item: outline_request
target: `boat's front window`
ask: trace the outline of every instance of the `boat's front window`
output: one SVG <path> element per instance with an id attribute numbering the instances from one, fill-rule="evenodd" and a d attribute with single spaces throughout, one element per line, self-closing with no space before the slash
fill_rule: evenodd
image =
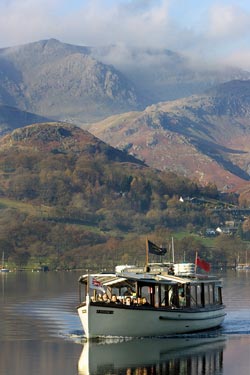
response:
<path id="1" fill-rule="evenodd" d="M 202 285 L 203 284 L 197 284 L 193 285 L 190 285 L 190 306 L 193 307 L 202 307 L 203 305 L 203 301 L 204 291 Z"/>

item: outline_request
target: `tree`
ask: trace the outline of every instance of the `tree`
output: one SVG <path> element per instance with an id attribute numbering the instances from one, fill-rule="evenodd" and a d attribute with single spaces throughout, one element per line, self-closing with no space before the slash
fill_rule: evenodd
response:
<path id="1" fill-rule="evenodd" d="M 11 256 L 11 260 L 19 267 L 21 268 L 27 265 L 30 258 L 30 253 L 28 251 L 20 249 L 15 249 L 15 251 L 13 255 Z"/>

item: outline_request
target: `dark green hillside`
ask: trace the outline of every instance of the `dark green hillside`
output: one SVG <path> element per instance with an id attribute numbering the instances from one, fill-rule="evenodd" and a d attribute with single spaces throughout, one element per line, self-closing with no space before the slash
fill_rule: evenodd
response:
<path id="1" fill-rule="evenodd" d="M 21 267 L 34 259 L 42 264 L 46 263 L 51 267 L 93 267 L 98 264 L 104 267 L 117 262 L 140 261 L 144 256 L 144 246 L 146 234 L 153 236 L 156 240 L 165 241 L 170 232 L 188 225 L 199 228 L 212 222 L 217 224 L 221 218 L 213 217 L 208 209 L 206 214 L 199 206 L 193 207 L 189 204 L 183 204 L 179 202 L 178 196 L 203 196 L 216 198 L 217 192 L 216 187 L 212 185 L 202 188 L 188 179 L 179 177 L 172 173 L 161 172 L 148 167 L 141 162 L 121 151 L 114 149 L 85 131 L 75 126 L 61 123 L 43 123 L 17 129 L 0 140 L 0 216 L 1 228 L 0 243 L 10 261 Z"/>

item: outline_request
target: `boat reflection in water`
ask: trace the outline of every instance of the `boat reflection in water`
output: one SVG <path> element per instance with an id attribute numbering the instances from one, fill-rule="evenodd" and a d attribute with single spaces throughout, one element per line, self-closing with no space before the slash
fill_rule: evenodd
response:
<path id="1" fill-rule="evenodd" d="M 78 375 L 105 375 L 109 374 L 130 375 L 160 375 L 167 374 L 172 375 L 176 374 L 189 375 L 196 375 L 201 374 L 206 375 L 218 373 L 222 375 L 223 367 L 223 351 L 225 347 L 225 338 L 221 337 L 212 337 L 187 338 L 166 338 L 136 339 L 120 342 L 109 341 L 95 342 L 91 341 L 84 344 L 81 356 L 78 363 Z"/>

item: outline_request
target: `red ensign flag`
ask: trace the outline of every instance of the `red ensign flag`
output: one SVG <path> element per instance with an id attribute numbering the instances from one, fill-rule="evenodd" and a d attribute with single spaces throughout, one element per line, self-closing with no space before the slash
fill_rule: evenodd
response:
<path id="1" fill-rule="evenodd" d="M 207 272 L 210 272 L 211 267 L 210 263 L 209 263 L 202 259 L 198 256 L 197 255 L 195 262 L 196 266 L 198 266 Z"/>

